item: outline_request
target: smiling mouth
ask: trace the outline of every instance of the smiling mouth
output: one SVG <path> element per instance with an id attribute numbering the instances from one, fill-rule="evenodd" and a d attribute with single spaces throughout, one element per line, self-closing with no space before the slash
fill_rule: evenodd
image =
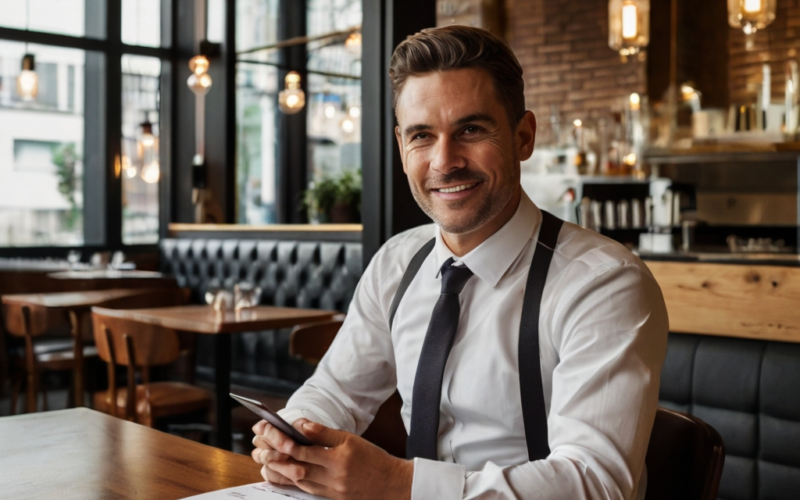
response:
<path id="1" fill-rule="evenodd" d="M 439 193 L 454 193 L 473 188 L 478 183 L 472 183 L 468 184 L 464 184 L 452 187 L 436 189 Z"/>

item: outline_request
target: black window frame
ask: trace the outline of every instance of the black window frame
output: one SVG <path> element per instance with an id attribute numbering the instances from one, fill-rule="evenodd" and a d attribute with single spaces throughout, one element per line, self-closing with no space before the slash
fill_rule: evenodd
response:
<path id="1" fill-rule="evenodd" d="M 85 50 L 88 59 L 85 68 L 85 117 L 100 116 L 101 120 L 85 119 L 84 132 L 85 149 L 84 190 L 84 244 L 76 246 L 18 246 L 0 247 L 0 257 L 62 257 L 75 250 L 85 253 L 121 250 L 132 253 L 156 252 L 159 244 L 124 245 L 122 231 L 122 205 L 123 193 L 121 165 L 122 123 L 122 55 L 133 55 L 155 57 L 161 60 L 160 91 L 161 95 L 160 128 L 163 147 L 160 151 L 161 178 L 159 182 L 159 239 L 166 236 L 170 219 L 170 190 L 173 164 L 170 144 L 172 140 L 175 86 L 172 77 L 177 59 L 174 35 L 177 29 L 175 13 L 180 0 L 161 0 L 161 47 L 150 47 L 124 44 L 121 39 L 122 25 L 122 0 L 86 0 L 85 10 L 87 34 L 106 35 L 101 38 L 82 37 L 4 27 L 0 27 L 0 40 Z M 88 72 L 102 69 L 102 77 L 92 78 Z M 103 54 L 93 62 L 90 54 Z"/>

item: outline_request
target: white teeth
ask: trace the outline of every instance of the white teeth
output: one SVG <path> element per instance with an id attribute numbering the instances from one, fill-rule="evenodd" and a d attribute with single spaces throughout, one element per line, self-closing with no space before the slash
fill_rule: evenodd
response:
<path id="1" fill-rule="evenodd" d="M 468 189 L 469 189 L 475 186 L 475 184 L 467 184 L 463 185 L 457 186 L 450 188 L 443 188 L 438 190 L 439 192 L 444 193 L 453 193 Z"/>

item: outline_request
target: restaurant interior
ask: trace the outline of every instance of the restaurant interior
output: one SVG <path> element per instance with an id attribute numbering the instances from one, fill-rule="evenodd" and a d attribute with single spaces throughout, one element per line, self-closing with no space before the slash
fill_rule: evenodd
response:
<path id="1" fill-rule="evenodd" d="M 647 498 L 796 499 L 800 491 L 800 292 L 800 68 L 800 1 L 791 0 L 0 0 L 0 497 L 38 498 L 68 491 L 64 498 L 177 498 L 261 480 L 251 458 L 251 426 L 259 419 L 228 396 L 231 391 L 278 408 L 311 376 L 339 329 L 364 269 L 384 242 L 407 229 L 431 222 L 412 198 L 397 146 L 388 69 L 393 49 L 409 35 L 433 26 L 466 25 L 487 29 L 507 42 L 523 67 L 526 104 L 538 121 L 533 157 L 521 163 L 521 186 L 540 209 L 620 242 L 644 261 L 662 289 L 671 329 L 660 383 L 659 406 L 683 416 L 692 429 L 650 442 Z M 404 456 L 406 436 L 397 393 L 384 404 L 365 437 L 397 456 Z M 133 465 L 129 475 L 117 473 L 149 452 L 172 464 L 169 481 Z M 91 453 L 113 441 L 142 449 L 129 456 Z M 196 461 L 193 472 L 176 468 L 176 449 L 191 449 Z M 676 477 L 661 479 L 658 470 L 677 468 Z"/>

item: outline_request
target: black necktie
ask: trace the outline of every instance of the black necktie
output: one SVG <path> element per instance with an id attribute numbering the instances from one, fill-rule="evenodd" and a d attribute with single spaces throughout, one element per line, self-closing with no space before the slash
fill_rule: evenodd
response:
<path id="1" fill-rule="evenodd" d="M 458 324 L 460 312 L 459 295 L 467 281 L 472 277 L 473 273 L 465 266 L 453 266 L 454 258 L 449 258 L 441 268 L 442 283 L 440 296 L 434 308 L 419 358 L 413 389 L 410 433 L 407 442 L 407 455 L 408 459 L 416 457 L 438 460 L 437 446 L 443 374 L 448 356 L 452 347 Z"/>

